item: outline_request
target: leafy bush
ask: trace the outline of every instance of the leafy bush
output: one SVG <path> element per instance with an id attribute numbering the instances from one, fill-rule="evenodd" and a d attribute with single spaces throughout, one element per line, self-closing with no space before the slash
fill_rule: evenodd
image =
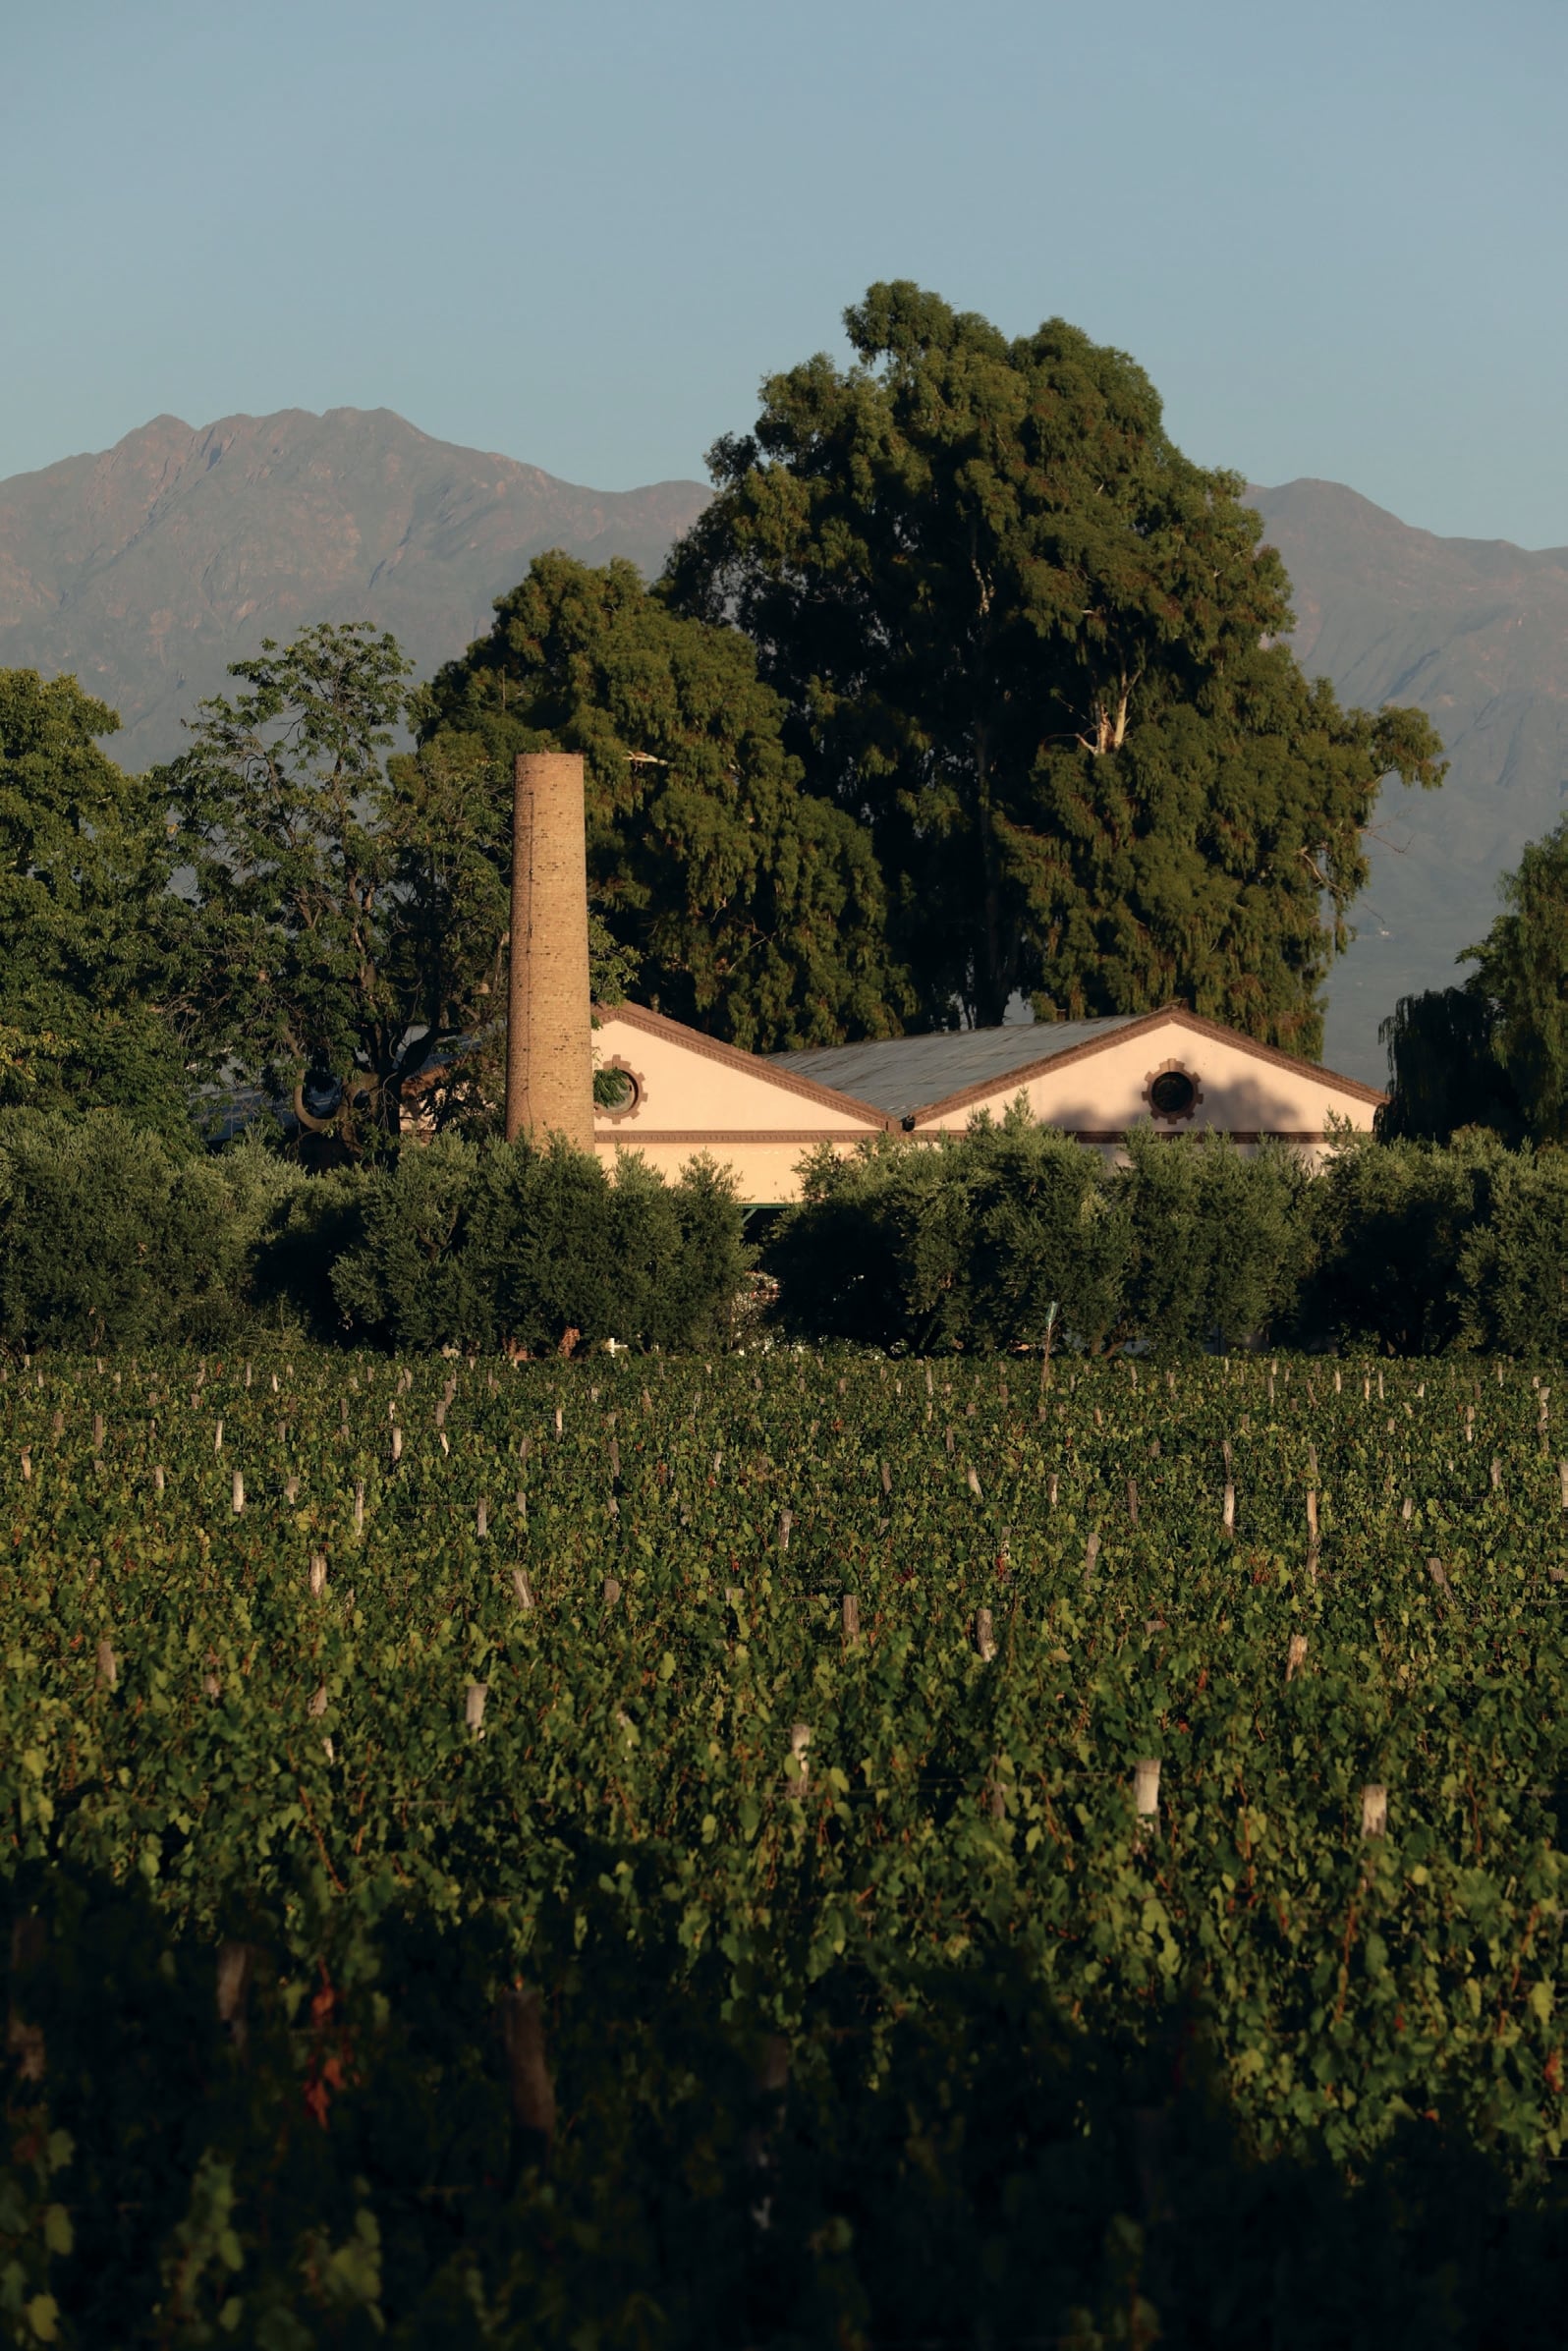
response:
<path id="1" fill-rule="evenodd" d="M 701 1344 L 720 1332 L 744 1272 L 740 1214 L 727 1180 L 712 1166 L 695 1161 L 672 1186 L 635 1155 L 622 1156 L 612 1181 L 593 1156 L 556 1141 L 546 1148 L 448 1137 L 400 1154 L 394 1165 L 364 1178 L 358 1206 L 364 1237 L 331 1267 L 332 1290 L 351 1329 L 397 1347 L 468 1346 L 489 1349 L 511 1341 L 532 1352 L 555 1348 L 569 1329 L 590 1344 L 604 1339 L 664 1348 Z"/>
<path id="2" fill-rule="evenodd" d="M 1465 1235 L 1457 1252 L 1463 1344 L 1481 1351 L 1559 1359 L 1568 1354 L 1568 1153 L 1550 1148 L 1496 1155 L 1488 1171 L 1486 1212 Z"/>
<path id="3" fill-rule="evenodd" d="M 31 1954 L 6 1987 L 46 2052 L 40 2079 L 11 2077 L 0 2164 L 0 2242 L 13 2342 L 281 2348 L 493 2344 L 503 2351 L 571 2351 L 571 2346 L 940 2342 L 1258 2345 L 1547 2345 L 1560 2339 L 1562 2199 L 1546 2182 L 1516 2179 L 1499 2148 L 1414 2119 L 1347 2171 L 1317 2147 L 1260 2158 L 1226 2091 L 1209 2021 L 1184 2001 L 1153 2015 L 1145 2047 L 1124 2031 L 1074 2033 L 1059 2000 L 1013 1956 L 933 1968 L 880 2033 L 875 2073 L 855 2062 L 864 2035 L 819 2022 L 794 2037 L 787 2080 L 771 2087 L 757 2064 L 762 2036 L 683 1982 L 678 1948 L 639 1972 L 594 1950 L 593 1970 L 547 1961 L 543 2046 L 573 2125 L 550 2144 L 517 2111 L 497 1995 L 508 1956 L 484 1912 L 454 1932 L 431 1905 L 392 1907 L 390 1878 L 334 1914 L 303 1887 L 288 1934 L 252 1914 L 226 1946 L 232 2016 L 219 2015 L 215 1941 L 160 1916 L 142 1882 L 55 1865 L 0 1886 L 0 1948 Z"/>
<path id="4" fill-rule="evenodd" d="M 156 1340 L 223 1344 L 242 1329 L 250 1308 L 250 1266 L 261 1230 L 306 1179 L 252 1145 L 216 1158 L 181 1151 L 114 1111 L 95 1111 L 84 1117 L 12 1111 L 0 1114 L 0 1336 L 15 1346 L 137 1346 Z"/>
<path id="5" fill-rule="evenodd" d="M 882 1140 L 846 1161 L 825 1151 L 810 1162 L 802 1204 L 783 1220 L 769 1250 L 785 1321 L 798 1331 L 914 1349 L 989 1349 L 1043 1342 L 1053 1301 L 1065 1339 L 1092 1352 L 1138 1337 L 1168 1353 L 1217 1337 L 1237 1341 L 1294 1308 L 1311 1240 L 1304 1200 L 1310 1180 L 1301 1161 L 1283 1147 L 1247 1158 L 1221 1137 L 1159 1143 L 1150 1133 L 1130 1138 L 1128 1166 L 1118 1169 L 1015 1108 L 999 1123 L 980 1118 L 964 1134 L 922 1143 Z"/>
<path id="6" fill-rule="evenodd" d="M 1302 1310 L 1303 1328 L 1317 1340 L 1396 1354 L 1438 1353 L 1459 1343 L 1463 1324 L 1457 1268 L 1462 1242 L 1483 1211 L 1489 1170 L 1504 1153 L 1493 1138 L 1469 1138 L 1451 1149 L 1412 1141 L 1383 1145 L 1359 1137 L 1344 1139 L 1313 1188 L 1314 1273 Z"/>
<path id="7" fill-rule="evenodd" d="M 1303 1159 L 1286 1146 L 1268 1144 L 1249 1158 L 1222 1135 L 1163 1142 L 1148 1130 L 1135 1130 L 1128 1138 L 1128 1168 L 1112 1182 L 1125 1207 L 1132 1235 L 1125 1293 L 1127 1321 L 1163 1356 L 1212 1343 L 1231 1346 L 1292 1315 L 1309 1265 L 1312 1241 L 1309 1198 L 1313 1180 Z"/>
<path id="8" fill-rule="evenodd" d="M 0 1111 L 0 1337 L 14 1347 L 140 1347 L 183 1340 L 223 1348 L 252 1330 L 298 1330 L 321 1322 L 331 1246 L 341 1246 L 354 1178 L 312 1178 L 252 1140 L 214 1156 L 175 1146 L 111 1109 L 73 1113 Z"/>

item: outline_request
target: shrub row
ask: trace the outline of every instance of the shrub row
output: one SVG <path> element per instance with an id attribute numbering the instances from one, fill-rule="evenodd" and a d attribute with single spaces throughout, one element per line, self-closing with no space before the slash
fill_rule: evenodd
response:
<path id="1" fill-rule="evenodd" d="M 697 1162 L 672 1186 L 638 1161 L 624 1161 L 612 1181 L 589 1153 L 445 1139 L 380 1166 L 312 1177 L 249 1142 L 217 1155 L 185 1154 L 108 1111 L 84 1117 L 0 1113 L 0 1340 L 12 1346 L 230 1345 L 270 1328 L 409 1348 L 553 1348 L 572 1329 L 588 1344 L 611 1338 L 632 1346 L 691 1347 L 721 1340 L 744 1271 L 740 1211 L 722 1175 Z"/>
<path id="2" fill-rule="evenodd" d="M 1058 1341 L 1094 1351 L 1139 1341 L 1163 1357 L 1264 1335 L 1282 1343 L 1410 1354 L 1462 1350 L 1555 1358 L 1568 1349 L 1568 1152 L 1509 1150 L 1487 1132 L 1462 1134 L 1451 1147 L 1348 1136 L 1316 1176 L 1288 1148 L 1267 1146 L 1249 1157 L 1218 1136 L 1168 1143 L 1135 1132 L 1123 1167 L 1014 1115 L 933 1144 L 881 1140 L 845 1161 L 824 1150 L 810 1164 L 803 1203 L 779 1222 L 768 1251 L 784 1319 L 795 1332 L 916 1351 L 1042 1345 L 1053 1303 Z"/>
<path id="3" fill-rule="evenodd" d="M 824 1150 L 809 1164 L 803 1203 L 778 1221 L 767 1254 L 790 1333 L 920 1352 L 1041 1345 L 1054 1305 L 1056 1343 L 1097 1351 L 1138 1341 L 1163 1357 L 1264 1335 L 1280 1343 L 1414 1354 L 1461 1350 L 1553 1359 L 1568 1350 L 1568 1152 L 1508 1150 L 1488 1133 L 1462 1134 L 1451 1147 L 1348 1137 L 1316 1177 L 1284 1146 L 1246 1156 L 1219 1137 L 1165 1143 L 1135 1133 L 1123 1166 L 1012 1115 L 932 1144 L 884 1139 L 845 1161 Z M 631 1157 L 611 1180 L 588 1153 L 444 1138 L 374 1168 L 309 1176 L 250 1142 L 217 1155 L 185 1155 L 110 1112 L 80 1119 L 0 1112 L 0 1340 L 13 1346 L 226 1345 L 270 1328 L 405 1348 L 554 1348 L 565 1335 L 672 1349 L 721 1344 L 746 1270 L 739 1210 L 723 1175 L 697 1161 L 672 1185 Z"/>

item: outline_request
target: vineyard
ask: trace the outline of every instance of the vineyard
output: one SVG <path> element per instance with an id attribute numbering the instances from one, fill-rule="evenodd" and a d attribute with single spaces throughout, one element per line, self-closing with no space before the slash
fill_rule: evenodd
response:
<path id="1" fill-rule="evenodd" d="M 14 1359 L 0 1385 L 0 1775 L 7 1813 L 8 2137 L 0 2179 L 0 2315 L 13 2342 L 662 2344 L 1547 2343 L 1558 2330 L 1564 2117 L 1560 1810 L 1568 1794 L 1563 1621 L 1568 1487 L 1549 1376 L 1507 1362 L 898 1360 L 809 1352 L 543 1363 L 333 1356 L 302 1347 L 270 1358 Z"/>

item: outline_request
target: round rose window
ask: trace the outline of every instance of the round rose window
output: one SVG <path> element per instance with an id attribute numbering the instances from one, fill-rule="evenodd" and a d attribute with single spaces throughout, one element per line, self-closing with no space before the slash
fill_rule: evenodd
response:
<path id="1" fill-rule="evenodd" d="M 1149 1092 L 1150 1105 L 1159 1117 L 1180 1118 L 1191 1114 L 1197 1100 L 1197 1088 L 1193 1078 L 1179 1069 L 1160 1072 L 1153 1080 Z"/>

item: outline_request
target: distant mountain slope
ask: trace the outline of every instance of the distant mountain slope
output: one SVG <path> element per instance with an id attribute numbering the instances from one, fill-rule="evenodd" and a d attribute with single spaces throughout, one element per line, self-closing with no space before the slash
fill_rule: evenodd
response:
<path id="1" fill-rule="evenodd" d="M 696 482 L 669 482 L 618 494 L 579 488 L 513 460 L 431 440 L 389 410 L 229 418 L 200 429 L 162 416 L 100 455 L 82 456 L 0 483 L 0 666 L 35 666 L 52 675 L 68 669 L 120 711 L 126 726 L 111 748 L 123 764 L 140 768 L 178 750 L 181 719 L 201 696 L 224 689 L 226 664 L 316 618 L 367 618 L 394 631 L 425 675 L 487 627 L 492 599 L 519 581 L 533 553 L 557 545 L 595 563 L 628 555 L 651 575 L 709 495 Z"/>
<path id="2" fill-rule="evenodd" d="M 107 451 L 0 482 L 0 664 L 72 671 L 123 713 L 114 756 L 134 767 L 173 754 L 195 700 L 224 687 L 226 664 L 316 618 L 366 617 L 395 631 L 425 676 L 487 627 L 492 599 L 521 579 L 532 554 L 556 544 L 592 562 L 628 554 L 650 576 L 709 495 L 699 482 L 676 481 L 617 494 L 575 487 L 513 460 L 429 439 L 389 410 L 231 418 L 200 429 L 161 417 Z M 1295 583 L 1298 653 L 1353 702 L 1417 701 L 1442 729 L 1454 766 L 1438 795 L 1390 794 L 1380 815 L 1372 885 L 1354 916 L 1361 935 L 1333 978 L 1325 1059 L 1354 1076 L 1382 1078 L 1376 1027 L 1400 993 L 1452 979 L 1455 958 L 1492 920 L 1497 875 L 1560 816 L 1568 770 L 1568 549 L 1530 553 L 1503 542 L 1436 538 L 1333 483 L 1304 480 L 1250 492 Z"/>
<path id="3" fill-rule="evenodd" d="M 1359 936 L 1333 978 L 1325 1058 L 1332 1065 L 1380 1082 L 1386 1072 L 1375 1030 L 1400 993 L 1456 980 L 1455 958 L 1486 929 L 1497 910 L 1496 877 L 1516 864 L 1522 846 L 1559 821 L 1568 785 L 1568 548 L 1529 552 L 1503 541 L 1441 538 L 1407 526 L 1344 486 L 1311 479 L 1249 492 L 1293 579 L 1298 623 L 1294 644 L 1307 668 L 1330 676 L 1343 700 L 1374 708 L 1386 700 L 1417 703 L 1443 734 L 1452 766 L 1438 793 L 1385 792 L 1372 850 L 1372 881 L 1353 915 Z"/>

